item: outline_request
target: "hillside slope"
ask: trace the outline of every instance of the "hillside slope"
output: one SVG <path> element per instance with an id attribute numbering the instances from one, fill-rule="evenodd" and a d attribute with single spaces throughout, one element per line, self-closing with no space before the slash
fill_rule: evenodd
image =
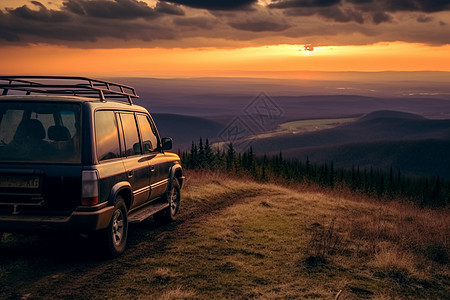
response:
<path id="1" fill-rule="evenodd" d="M 40 237 L 15 234 L 6 236 L 0 245 L 0 299 L 59 299 L 66 298 L 105 299 L 251 299 L 305 299 L 309 298 L 332 299 L 339 293 L 342 299 L 390 298 L 409 299 L 447 299 L 450 292 L 448 257 L 449 246 L 447 233 L 450 229 L 450 221 L 447 210 L 420 210 L 407 205 L 375 203 L 292 185 L 288 187 L 266 183 L 259 183 L 241 178 L 232 178 L 222 174 L 188 172 L 182 194 L 181 213 L 176 223 L 165 227 L 157 227 L 151 220 L 142 224 L 130 227 L 129 246 L 123 256 L 111 261 L 98 261 L 98 254 L 85 239 L 72 236 Z"/>
<path id="2" fill-rule="evenodd" d="M 383 141 L 408 140 L 437 139 L 450 139 L 450 120 L 436 120 L 426 119 L 417 115 L 411 114 L 388 111 L 378 111 L 365 116 L 353 123 L 325 130 L 303 134 L 293 134 L 257 140 L 253 144 L 254 150 L 261 153 L 284 151 L 294 148 L 335 145 L 353 143 Z"/>
<path id="3" fill-rule="evenodd" d="M 293 149 L 283 152 L 284 158 L 296 158 L 304 161 L 308 158 L 312 162 L 318 163 L 327 162 L 333 162 L 335 167 L 349 168 L 353 166 L 362 168 L 368 168 L 373 167 L 382 169 L 388 171 L 391 167 L 395 170 L 399 169 L 404 174 L 416 176 L 434 176 L 438 175 L 444 178 L 450 178 L 450 141 L 450 140 L 428 140 L 406 141 L 396 141 L 357 143 L 352 143 L 334 146 L 310 147 Z"/>
<path id="4" fill-rule="evenodd" d="M 276 154 L 281 150 L 286 157 L 297 158 L 303 160 L 307 157 L 311 160 L 317 162 L 334 162 L 337 167 L 350 167 L 354 165 L 388 169 L 392 167 L 400 169 L 406 173 L 417 175 L 438 175 L 450 177 L 450 157 L 446 154 L 450 153 L 450 120 L 431 120 L 414 114 L 392 111 L 378 111 L 366 115 L 352 123 L 325 130 L 302 134 L 293 134 L 256 140 L 253 144 L 253 148 L 256 153 Z"/>

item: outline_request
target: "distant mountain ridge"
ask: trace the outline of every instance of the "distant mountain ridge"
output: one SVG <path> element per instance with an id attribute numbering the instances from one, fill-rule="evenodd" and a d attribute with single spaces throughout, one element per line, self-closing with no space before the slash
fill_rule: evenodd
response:
<path id="1" fill-rule="evenodd" d="M 345 117 L 365 114 L 373 111 L 384 110 L 406 111 L 432 118 L 439 119 L 450 118 L 450 86 L 448 85 L 450 73 L 422 72 L 382 72 L 372 73 L 336 72 L 316 80 L 314 76 L 307 79 L 233 78 L 179 78 L 167 79 L 145 78 L 116 78 L 110 80 L 121 82 L 135 87 L 141 97 L 135 102 L 147 108 L 153 113 L 177 114 L 204 117 L 216 117 L 244 115 L 244 110 L 247 105 L 252 105 L 253 101 L 262 93 L 271 98 L 273 102 L 284 110 L 283 121 L 296 120 L 311 118 L 326 118 Z"/>
<path id="2" fill-rule="evenodd" d="M 365 115 L 358 119 L 359 122 L 374 120 L 385 119 L 400 119 L 421 120 L 428 120 L 424 117 L 416 114 L 405 112 L 386 110 L 380 110 L 378 111 L 372 112 Z"/>

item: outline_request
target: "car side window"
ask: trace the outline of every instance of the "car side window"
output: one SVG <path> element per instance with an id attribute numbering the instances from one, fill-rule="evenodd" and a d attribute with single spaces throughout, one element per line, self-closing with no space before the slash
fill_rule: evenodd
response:
<path id="1" fill-rule="evenodd" d="M 116 120 L 115 115 L 113 111 L 97 111 L 95 115 L 95 128 L 96 134 L 97 156 L 99 161 L 120 157 L 120 152 L 119 139 Z"/>
<path id="2" fill-rule="evenodd" d="M 137 117 L 138 122 L 142 140 L 143 145 L 144 153 L 149 153 L 155 151 L 158 147 L 158 140 L 156 135 L 147 116 L 139 114 Z"/>
<path id="3" fill-rule="evenodd" d="M 125 156 L 129 156 L 138 155 L 142 154 L 141 149 L 140 141 L 135 117 L 133 113 L 120 113 L 124 135 L 125 143 Z"/>
<path id="4" fill-rule="evenodd" d="M 119 139 L 116 120 L 115 115 L 113 111 L 97 111 L 95 114 L 95 130 L 96 134 L 97 156 L 99 161 L 120 157 L 120 152 Z"/>

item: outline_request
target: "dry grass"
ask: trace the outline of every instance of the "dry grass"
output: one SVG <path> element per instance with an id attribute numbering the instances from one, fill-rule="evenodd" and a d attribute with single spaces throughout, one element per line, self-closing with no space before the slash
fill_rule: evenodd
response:
<path id="1" fill-rule="evenodd" d="M 339 194 L 318 189 L 314 186 L 283 185 L 277 182 L 257 183 L 247 178 L 229 176 L 212 172 L 188 172 L 182 191 L 182 206 L 178 223 L 160 230 L 147 224 L 134 228 L 132 232 L 141 231 L 139 237 L 117 261 L 119 266 L 127 266 L 112 274 L 111 281 L 102 280 L 100 284 L 84 289 L 85 298 L 136 299 L 333 299 L 338 293 L 342 299 L 450 299 L 449 244 L 450 221 L 448 209 L 441 210 L 419 209 L 411 205 L 396 203 L 382 203 L 348 194 Z M 34 285 L 27 282 L 26 274 L 32 274 L 36 256 L 29 261 L 11 263 L 3 256 L 0 266 L 0 282 L 7 282 L 19 296 L 29 293 L 30 286 L 35 286 L 35 291 L 47 296 L 50 292 L 42 290 L 49 281 L 64 283 L 68 280 L 55 279 L 51 269 L 47 270 L 44 278 Z M 5 249 L 14 249 L 15 245 L 29 247 L 26 241 L 7 235 Z M 154 237 L 154 241 L 144 240 L 146 236 Z M 0 286 L 0 298 L 4 295 Z M 15 280 L 8 279 L 14 275 Z"/>
<path id="2" fill-rule="evenodd" d="M 171 300 L 175 299 L 179 300 L 186 299 L 193 299 L 197 298 L 196 295 L 195 291 L 183 288 L 184 287 L 176 287 L 176 288 L 168 290 L 161 295 L 157 297 L 153 297 L 156 299 L 165 300 Z"/>
<path id="3" fill-rule="evenodd" d="M 270 248 L 268 242 L 277 235 L 277 251 L 296 258 L 304 268 L 305 272 L 323 280 L 324 273 L 336 278 L 339 283 L 331 284 L 327 290 L 323 284 L 302 293 L 296 292 L 296 296 L 315 298 L 328 298 L 336 291 L 343 290 L 341 299 L 349 299 L 363 297 L 378 299 L 400 297 L 420 299 L 424 297 L 439 298 L 449 295 L 449 278 L 448 265 L 450 221 L 448 209 L 438 210 L 420 209 L 411 204 L 394 202 L 382 203 L 370 198 L 363 198 L 358 195 L 347 193 L 344 197 L 332 191 L 320 193 L 316 186 L 285 186 L 269 184 L 260 185 L 250 181 L 230 177 L 220 180 L 208 178 L 205 174 L 195 173 L 191 179 L 200 185 L 205 185 L 214 191 L 214 183 L 220 181 L 219 187 L 233 188 L 252 185 L 263 190 L 265 197 L 255 197 L 250 203 L 230 207 L 219 221 L 216 217 L 211 220 L 210 228 L 214 227 L 218 244 L 229 244 L 237 239 L 241 241 L 245 232 L 236 228 L 251 229 L 257 221 L 248 224 L 248 218 L 260 218 L 265 227 L 273 225 L 272 232 L 266 236 L 259 236 L 258 241 L 264 241 L 264 249 Z M 264 298 L 290 297 L 294 285 L 275 296 L 273 290 L 257 289 L 254 295 Z M 245 245 L 252 246 L 251 237 L 245 236 Z M 277 259 L 263 252 L 263 257 L 273 260 Z M 253 228 L 253 237 L 259 234 L 260 230 Z M 266 213 L 270 209 L 278 217 Z M 316 281 L 311 278 L 305 282 Z M 286 240 L 279 240 L 283 235 Z"/>

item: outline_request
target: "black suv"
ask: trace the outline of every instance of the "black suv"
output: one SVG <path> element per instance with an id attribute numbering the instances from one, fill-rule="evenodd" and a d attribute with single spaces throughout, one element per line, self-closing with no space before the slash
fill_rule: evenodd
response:
<path id="1" fill-rule="evenodd" d="M 172 139 L 160 137 L 152 118 L 145 108 L 133 104 L 132 99 L 138 98 L 134 88 L 120 84 L 81 77 L 39 76 L 6 77 L 0 76 L 0 87 L 4 94 L 0 98 L 0 239 L 3 232 L 44 231 L 60 230 L 99 235 L 109 255 L 115 257 L 125 250 L 129 222 L 142 222 L 151 216 L 159 223 L 168 223 L 176 218 L 180 202 L 180 190 L 184 178 L 179 156 L 166 151 L 172 149 Z"/>

